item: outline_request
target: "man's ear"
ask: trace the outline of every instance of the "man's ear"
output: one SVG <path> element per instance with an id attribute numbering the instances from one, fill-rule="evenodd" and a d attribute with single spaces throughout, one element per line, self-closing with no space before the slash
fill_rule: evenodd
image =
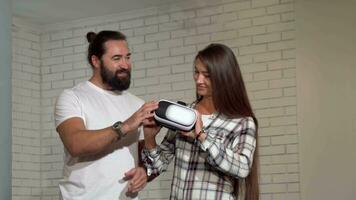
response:
<path id="1" fill-rule="evenodd" d="M 100 68 L 101 61 L 96 55 L 92 55 L 91 57 L 91 61 L 95 69 L 96 67 L 96 69 Z"/>

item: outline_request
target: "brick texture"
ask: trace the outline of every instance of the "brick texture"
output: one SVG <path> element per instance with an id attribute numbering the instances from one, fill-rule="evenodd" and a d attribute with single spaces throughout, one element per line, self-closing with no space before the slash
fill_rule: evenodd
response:
<path id="1" fill-rule="evenodd" d="M 40 31 L 26 26 L 21 27 L 14 25 L 12 31 L 12 95 L 12 183 L 12 193 L 13 199 L 40 199 L 41 195 L 41 98 L 40 94 L 41 90 L 40 59 Z"/>
<path id="2" fill-rule="evenodd" d="M 259 121 L 260 175 L 261 199 L 300 199 L 299 179 L 298 138 L 296 108 L 295 36 L 294 1 L 283 2 L 276 0 L 252 0 L 206 1 L 201 0 L 199 4 L 191 4 L 177 1 L 175 5 L 167 5 L 154 9 L 146 9 L 113 15 L 108 20 L 106 16 L 54 25 L 50 24 L 34 28 L 18 25 L 13 28 L 13 191 L 13 199 L 59 199 L 58 182 L 62 175 L 63 155 L 63 146 L 54 128 L 53 113 L 55 100 L 61 91 L 89 78 L 91 74 L 91 69 L 86 62 L 86 32 L 106 29 L 119 30 L 127 34 L 133 56 L 133 83 L 129 91 L 146 100 L 162 98 L 189 102 L 194 99 L 194 84 L 192 80 L 192 63 L 196 52 L 212 42 L 223 43 L 233 48 L 241 67 L 251 101 Z M 172 164 L 167 172 L 148 184 L 140 194 L 141 199 L 169 199 L 170 183 L 173 171 Z M 159 141 L 163 137 L 165 129 L 159 135 Z"/>

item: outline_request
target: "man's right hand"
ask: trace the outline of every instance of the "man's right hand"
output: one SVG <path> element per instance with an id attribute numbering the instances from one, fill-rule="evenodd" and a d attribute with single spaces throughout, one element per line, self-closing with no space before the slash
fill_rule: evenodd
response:
<path id="1" fill-rule="evenodd" d="M 146 122 L 147 124 L 147 119 L 152 119 L 154 114 L 154 109 L 155 111 L 158 107 L 158 102 L 156 101 L 150 101 L 152 102 L 148 102 L 141 106 L 141 108 L 135 112 L 132 116 L 123 122 L 123 126 L 122 126 L 124 134 L 125 133 L 127 133 L 131 131 L 136 129 L 144 123 Z"/>

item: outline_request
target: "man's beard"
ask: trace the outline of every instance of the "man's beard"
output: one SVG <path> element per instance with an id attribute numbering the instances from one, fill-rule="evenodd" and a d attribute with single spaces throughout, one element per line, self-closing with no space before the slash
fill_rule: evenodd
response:
<path id="1" fill-rule="evenodd" d="M 102 61 L 101 68 L 101 77 L 104 83 L 110 86 L 110 90 L 115 91 L 113 90 L 122 91 L 126 90 L 130 87 L 131 72 L 130 70 L 124 69 L 116 70 L 115 73 L 112 72 L 108 70 L 106 66 L 105 66 Z M 125 73 L 128 75 L 125 77 L 119 78 L 117 75 L 121 73 Z"/>

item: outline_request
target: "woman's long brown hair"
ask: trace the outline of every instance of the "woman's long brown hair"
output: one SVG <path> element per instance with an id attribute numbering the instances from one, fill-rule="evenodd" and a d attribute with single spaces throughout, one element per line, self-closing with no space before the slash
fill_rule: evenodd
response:
<path id="1" fill-rule="evenodd" d="M 214 105 L 217 111 L 231 118 L 242 117 L 252 117 L 256 125 L 256 141 L 258 136 L 257 132 L 258 128 L 258 122 L 253 112 L 247 93 L 239 65 L 233 51 L 228 47 L 222 44 L 211 44 L 199 52 L 195 58 L 198 59 L 206 66 L 209 73 L 212 86 L 212 96 Z M 259 200 L 258 170 L 258 146 L 257 142 L 253 158 L 253 162 L 250 173 L 245 179 L 245 200 Z M 235 181 L 235 193 L 238 195 L 242 195 L 239 188 L 243 187 L 239 183 L 239 181 Z"/>

